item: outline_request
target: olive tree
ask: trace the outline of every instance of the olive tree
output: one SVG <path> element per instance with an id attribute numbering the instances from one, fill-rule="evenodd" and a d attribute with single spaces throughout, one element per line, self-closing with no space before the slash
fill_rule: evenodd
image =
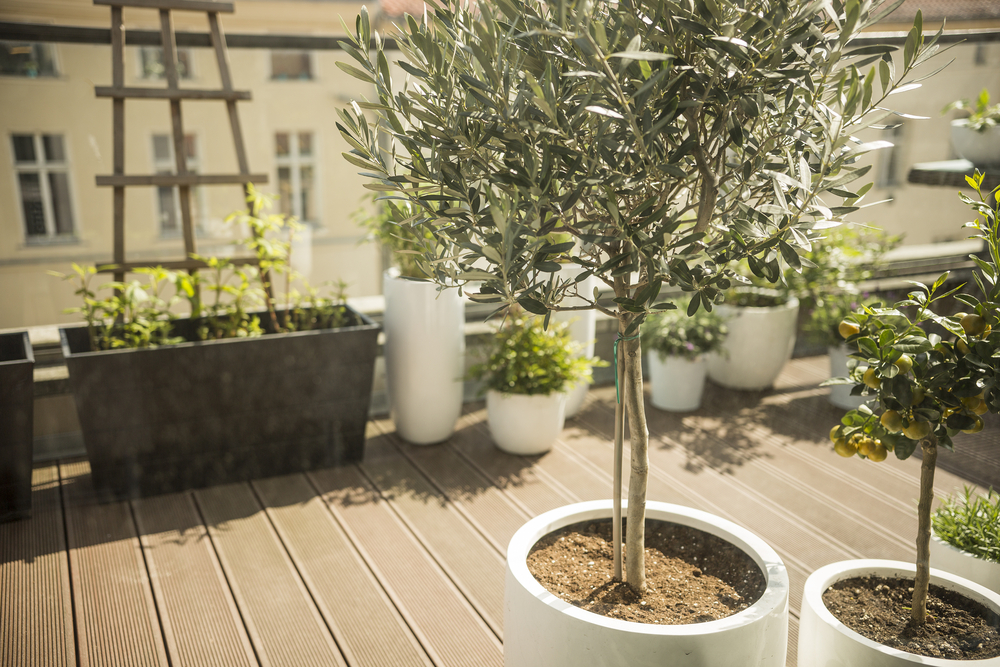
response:
<path id="1" fill-rule="evenodd" d="M 892 121 L 885 97 L 912 84 L 905 78 L 937 48 L 923 39 L 919 18 L 905 43 L 902 68 L 894 67 L 891 46 L 851 46 L 860 32 L 899 5 L 877 7 L 876 0 L 558 0 L 500 0 L 481 4 L 444 0 L 442 6 L 398 26 L 392 42 L 373 32 L 364 10 L 343 47 L 356 63 L 338 63 L 344 71 L 374 86 L 376 96 L 340 111 L 338 127 L 352 149 L 343 156 L 373 180 L 366 187 L 412 204 L 415 213 L 402 224 L 426 228 L 440 242 L 426 245 L 418 261 L 436 282 L 462 285 L 472 299 L 504 309 L 516 305 L 547 318 L 551 312 L 593 308 L 617 319 L 616 363 L 619 394 L 616 424 L 615 501 L 620 504 L 622 440 L 627 413 L 631 448 L 625 582 L 638 591 L 644 590 L 643 533 L 648 462 L 638 331 L 650 311 L 675 307 L 659 295 L 665 284 L 691 293 L 689 313 L 712 308 L 737 278 L 730 265 L 745 258 L 754 274 L 775 282 L 784 270 L 801 266 L 799 254 L 820 232 L 857 208 L 869 186 L 857 187 L 868 170 L 856 158 L 887 143 L 860 143 L 854 133 Z M 579 293 L 581 282 L 593 274 L 614 294 L 610 300 Z M 570 279 L 554 259 L 568 252 L 582 272 Z M 615 505 L 616 575 L 621 578 L 620 506 Z M 401 79 L 393 80 L 389 61 L 398 45 Z M 584 305 L 565 305 L 569 296 L 582 298 Z"/>

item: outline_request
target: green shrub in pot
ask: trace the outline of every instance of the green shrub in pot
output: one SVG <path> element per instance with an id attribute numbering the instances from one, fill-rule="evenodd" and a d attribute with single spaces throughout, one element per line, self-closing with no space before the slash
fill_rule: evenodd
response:
<path id="1" fill-rule="evenodd" d="M 944 499 L 931 518 L 931 523 L 934 534 L 947 544 L 985 560 L 1000 564 L 1000 494 L 990 488 L 985 496 L 974 495 L 971 488 L 966 486 L 963 497 L 949 497 Z"/>

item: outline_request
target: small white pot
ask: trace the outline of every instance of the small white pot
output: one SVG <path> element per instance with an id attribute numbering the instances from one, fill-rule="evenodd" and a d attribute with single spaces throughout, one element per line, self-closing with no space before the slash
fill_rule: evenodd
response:
<path id="1" fill-rule="evenodd" d="M 899 667 L 910 665 L 996 667 L 1000 666 L 1000 657 L 986 660 L 961 661 L 920 656 L 885 646 L 864 637 L 845 626 L 828 611 L 822 600 L 822 594 L 832 585 L 844 579 L 871 575 L 894 578 L 914 578 L 915 564 L 889 560 L 861 559 L 833 563 L 817 570 L 808 577 L 803 594 L 800 618 L 797 663 L 799 667 Z M 966 579 L 932 568 L 930 579 L 931 583 L 957 592 L 1000 613 L 1000 595 Z"/>
<path id="2" fill-rule="evenodd" d="M 1000 593 L 1000 563 L 989 561 L 948 544 L 932 533 L 930 548 L 930 559 L 932 564 L 939 569 L 959 576 L 974 582 L 992 591 Z"/>
<path id="3" fill-rule="evenodd" d="M 852 385 L 834 385 L 830 387 L 829 402 L 834 405 L 845 410 L 856 409 L 866 402 L 866 397 L 860 396 L 851 396 Z M 828 347 L 829 356 L 830 378 L 844 377 L 848 375 L 847 363 L 848 359 L 848 351 L 846 345 L 842 345 Z"/>
<path id="4" fill-rule="evenodd" d="M 562 431 L 565 419 L 565 409 L 567 394 L 559 391 L 548 395 L 534 395 L 504 394 L 490 389 L 487 393 L 487 406 L 489 431 L 494 442 L 502 451 L 517 455 L 536 455 L 549 451 Z"/>
<path id="5" fill-rule="evenodd" d="M 576 357 L 593 357 L 596 338 L 596 310 L 559 312 L 553 313 L 552 319 L 556 322 L 567 322 L 571 340 L 578 341 L 583 347 Z M 589 383 L 581 383 L 571 387 L 567 392 L 565 416 L 569 418 L 577 414 L 584 402 L 589 388 Z M 578 285 L 578 293 L 591 295 L 598 283 L 595 276 L 591 276 Z M 584 270 L 576 265 L 565 265 L 560 272 L 560 278 L 574 278 Z M 568 297 L 562 301 L 562 306 L 575 306 L 586 305 L 586 301 L 579 297 Z"/>
<path id="6" fill-rule="evenodd" d="M 704 357 L 700 356 L 693 360 L 671 355 L 663 356 L 652 350 L 647 353 L 647 365 L 652 386 L 651 395 L 651 402 L 654 407 L 668 411 L 683 412 L 696 410 L 700 408 L 707 371 L 707 363 Z"/>
<path id="7" fill-rule="evenodd" d="M 451 436 L 462 408 L 465 345 L 464 326 L 464 302 L 454 287 L 439 292 L 432 282 L 400 278 L 396 272 L 386 272 L 384 281 L 385 311 L 384 321 L 386 378 L 391 414 L 398 434 L 406 441 L 421 445 L 440 442 Z"/>
<path id="8" fill-rule="evenodd" d="M 723 353 L 710 355 L 708 359 L 708 377 L 714 382 L 728 388 L 747 390 L 760 390 L 771 386 L 791 356 L 795 344 L 797 317 L 799 305 L 798 299 L 793 297 L 783 305 L 771 307 L 739 307 L 723 304 L 716 307 L 716 311 L 725 321 L 729 331 L 725 340 Z"/>
<path id="9" fill-rule="evenodd" d="M 571 605 L 545 590 L 530 573 L 525 562 L 530 550 L 544 536 L 560 528 L 578 522 L 612 517 L 611 499 L 573 504 L 539 515 L 520 528 L 510 542 L 507 554 L 504 619 L 504 658 L 506 667 L 655 667 L 688 667 L 709 665 L 713 667 L 782 667 L 785 663 L 787 645 L 789 580 L 784 565 L 774 550 L 754 534 L 726 520 L 698 510 L 660 502 L 647 502 L 646 517 L 688 526 L 716 535 L 740 548 L 758 564 L 768 583 L 763 596 L 751 607 L 725 619 L 695 624 L 666 626 L 625 621 L 598 615 Z"/>
<path id="10" fill-rule="evenodd" d="M 1000 126 L 994 126 L 983 132 L 977 132 L 969 128 L 967 119 L 959 119 L 951 121 L 951 133 L 953 146 L 957 154 L 979 167 L 994 166 L 1000 165 Z"/>

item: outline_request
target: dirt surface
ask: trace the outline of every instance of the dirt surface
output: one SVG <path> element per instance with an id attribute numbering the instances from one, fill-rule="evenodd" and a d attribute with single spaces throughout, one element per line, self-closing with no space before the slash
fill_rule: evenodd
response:
<path id="1" fill-rule="evenodd" d="M 921 628 L 911 627 L 909 620 L 913 580 L 893 579 L 878 577 L 858 577 L 837 582 L 823 594 L 823 600 L 828 610 L 845 625 L 867 638 L 893 648 L 924 656 L 961 660 L 986 659 L 1000 655 L 1000 617 L 974 601 L 935 585 L 931 585 L 927 607 L 929 621 Z"/>
<path id="2" fill-rule="evenodd" d="M 613 573 L 611 519 L 574 524 L 546 536 L 535 545 L 527 560 L 529 571 L 546 589 L 569 603 L 601 615 L 635 622 L 677 625 L 710 621 L 727 617 L 749 607 L 762 596 L 766 584 L 764 576 L 752 559 L 736 547 L 721 539 L 698 530 L 670 523 L 646 520 L 645 539 L 647 590 L 640 598 L 626 584 L 612 581 Z"/>

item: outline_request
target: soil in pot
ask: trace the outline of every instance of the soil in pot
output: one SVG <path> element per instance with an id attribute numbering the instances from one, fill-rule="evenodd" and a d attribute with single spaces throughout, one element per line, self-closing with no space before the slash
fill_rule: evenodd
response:
<path id="1" fill-rule="evenodd" d="M 837 619 L 862 636 L 889 647 L 924 656 L 956 660 L 977 660 L 1000 656 L 1000 617 L 982 605 L 955 592 L 932 584 L 927 604 L 928 622 L 919 629 L 909 624 L 913 581 L 909 580 L 871 576 L 845 579 L 831 586 L 823 595 L 824 604 Z"/>
<path id="2" fill-rule="evenodd" d="M 764 576 L 754 561 L 738 548 L 722 539 L 700 530 L 672 523 L 646 520 L 645 531 L 647 593 L 640 598 L 625 583 L 613 581 L 612 520 L 602 520 L 573 524 L 547 535 L 536 544 L 527 558 L 528 570 L 544 588 L 569 603 L 595 613 L 618 619 L 643 623 L 676 625 L 712 621 L 730 616 L 749 607 L 763 595 L 766 585 Z"/>

